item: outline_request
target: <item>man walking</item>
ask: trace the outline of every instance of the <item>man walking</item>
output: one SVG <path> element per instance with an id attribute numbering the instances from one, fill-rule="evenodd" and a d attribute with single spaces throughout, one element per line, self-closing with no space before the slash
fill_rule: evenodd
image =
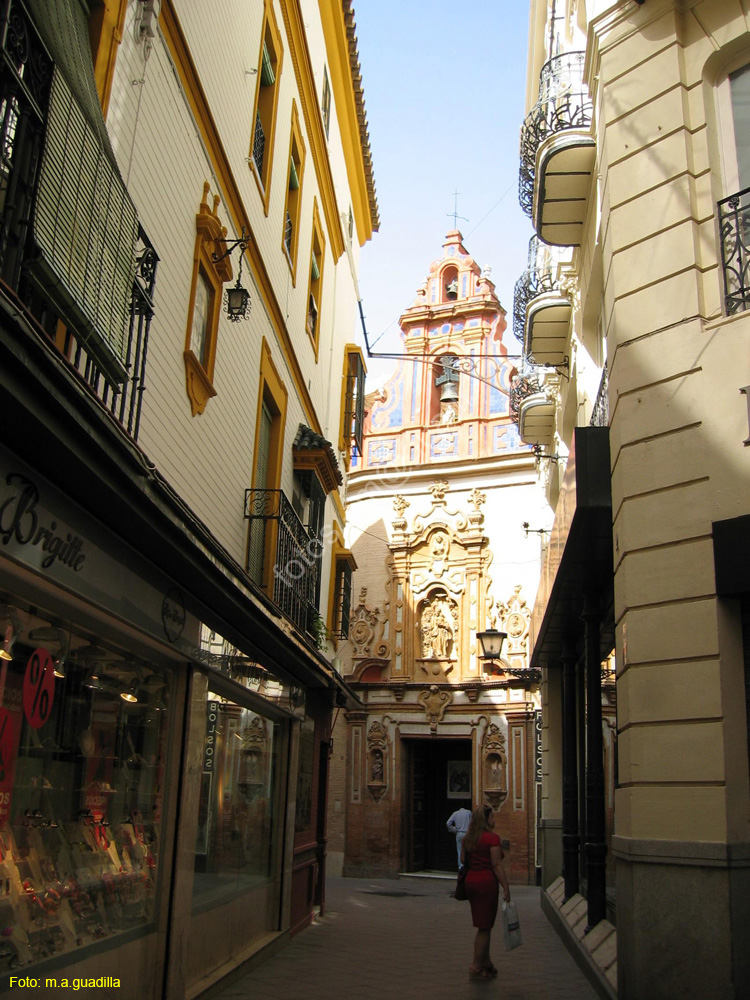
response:
<path id="1" fill-rule="evenodd" d="M 462 843 L 471 821 L 472 813 L 467 803 L 463 803 L 460 808 L 453 813 L 448 820 L 446 825 L 448 830 L 456 835 L 456 840 L 458 859 L 458 866 L 460 869 L 461 863 L 461 853 Z"/>

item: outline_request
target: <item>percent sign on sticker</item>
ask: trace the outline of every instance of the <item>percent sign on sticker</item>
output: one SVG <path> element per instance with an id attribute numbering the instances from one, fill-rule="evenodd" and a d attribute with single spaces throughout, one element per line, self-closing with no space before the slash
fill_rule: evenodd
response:
<path id="1" fill-rule="evenodd" d="M 39 648 L 33 652 L 27 664 L 23 684 L 23 705 L 25 717 L 32 728 L 39 729 L 47 720 L 51 712 L 54 695 L 55 680 L 54 673 L 54 662 L 49 652 L 45 649 Z"/>

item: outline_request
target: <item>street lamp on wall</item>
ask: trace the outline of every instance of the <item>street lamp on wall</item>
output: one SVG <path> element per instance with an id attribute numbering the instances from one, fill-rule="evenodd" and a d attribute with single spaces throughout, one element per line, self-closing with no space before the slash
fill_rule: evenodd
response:
<path id="1" fill-rule="evenodd" d="M 494 667 L 495 661 L 501 661 L 502 646 L 508 634 L 491 627 L 484 631 L 475 633 L 480 647 L 480 658 L 483 662 L 484 668 L 489 673 L 503 673 L 516 678 L 522 679 L 529 683 L 538 683 L 541 679 L 541 671 L 537 668 L 523 668 L 519 669 L 510 667 L 505 661 Z"/>
<path id="2" fill-rule="evenodd" d="M 494 628 L 490 628 L 485 631 L 475 633 L 480 646 L 480 659 L 485 662 L 497 660 L 501 658 L 502 647 L 504 642 L 507 637 L 507 633 L 498 630 Z"/>
<path id="3" fill-rule="evenodd" d="M 233 241 L 217 240 L 226 244 L 227 248 L 223 254 L 212 253 L 212 260 L 216 263 L 227 257 L 239 246 L 240 251 L 239 269 L 236 284 L 227 289 L 225 299 L 228 319 L 234 323 L 249 317 L 250 301 L 249 292 L 241 285 L 241 277 L 244 258 L 244 254 L 250 242 L 250 238 L 243 225 L 241 237 Z"/>

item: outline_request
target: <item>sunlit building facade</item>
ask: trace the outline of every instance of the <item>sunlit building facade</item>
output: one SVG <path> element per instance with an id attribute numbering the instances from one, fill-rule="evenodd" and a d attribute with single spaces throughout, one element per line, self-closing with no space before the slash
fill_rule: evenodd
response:
<path id="1" fill-rule="evenodd" d="M 539 571 L 541 534 L 549 525 L 549 508 L 537 481 L 535 454 L 521 442 L 512 414 L 511 383 L 520 360 L 493 283 L 454 230 L 448 233 L 414 300 L 401 316 L 402 356 L 382 388 L 366 396 L 363 446 L 351 465 L 347 491 L 347 541 L 354 563 L 347 640 L 338 647 L 343 673 L 363 704 L 340 711 L 334 731 L 328 840 L 329 868 L 353 876 L 398 876 L 399 872 L 454 871 L 457 863 L 456 840 L 445 824 L 458 807 L 486 802 L 495 808 L 512 880 L 533 884 L 538 866 L 537 807 L 540 779 L 535 763 L 540 720 L 538 679 L 528 672 L 529 619 Z M 477 633 L 491 627 L 508 633 L 500 660 L 483 663 Z"/>
<path id="2" fill-rule="evenodd" d="M 336 670 L 329 636 L 337 607 L 348 601 L 342 487 L 365 370 L 354 340 L 358 253 L 379 225 L 353 15 L 349 1 L 282 0 L 208 5 L 197 0 L 3 0 L 0 11 L 2 153 L 0 159 L 0 851 L 3 971 L 58 981 L 109 976 L 102 996 L 195 997 L 246 960 L 281 945 L 324 905 L 327 766 L 332 711 L 354 698 Z"/>
<path id="3" fill-rule="evenodd" d="M 528 362 L 520 387 L 519 434 L 551 457 L 546 493 L 556 513 L 531 623 L 531 666 L 543 668 L 542 903 L 603 994 L 626 998 L 745 997 L 750 990 L 747 932 L 750 925 L 750 795 L 748 731 L 750 682 L 750 463 L 747 246 L 748 152 L 747 144 L 750 37 L 744 8 L 729 0 L 623 0 L 542 0 L 531 3 L 526 117 L 521 130 L 520 199 L 536 231 L 516 298 L 517 333 Z M 615 741 L 614 832 L 607 839 L 607 739 Z M 539 364 L 552 364 L 567 376 L 552 388 Z M 616 733 L 608 732 L 606 708 L 616 703 Z M 607 690 L 612 665 L 617 687 Z"/>

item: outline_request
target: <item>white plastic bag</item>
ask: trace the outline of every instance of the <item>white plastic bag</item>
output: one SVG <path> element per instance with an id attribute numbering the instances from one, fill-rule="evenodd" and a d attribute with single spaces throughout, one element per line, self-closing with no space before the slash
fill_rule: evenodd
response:
<path id="1" fill-rule="evenodd" d="M 503 926 L 505 949 L 507 951 L 514 949 L 522 944 L 522 939 L 517 911 L 515 903 L 511 902 L 503 902 L 502 906 Z"/>

